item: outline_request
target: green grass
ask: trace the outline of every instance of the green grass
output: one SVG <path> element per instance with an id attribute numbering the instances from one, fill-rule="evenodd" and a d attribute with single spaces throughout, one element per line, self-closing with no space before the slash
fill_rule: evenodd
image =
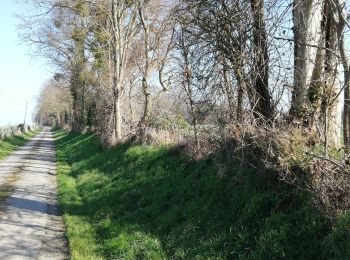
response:
<path id="1" fill-rule="evenodd" d="M 17 148 L 23 145 L 33 137 L 41 130 L 39 129 L 33 131 L 29 131 L 21 135 L 17 136 L 10 137 L 3 140 L 0 139 L 0 159 L 2 159 L 10 154 Z"/>
<path id="2" fill-rule="evenodd" d="M 280 182 L 268 174 L 258 174 L 248 171 L 242 173 L 230 172 L 229 177 L 222 179 L 217 178 L 217 170 L 211 159 L 205 159 L 195 162 L 189 160 L 175 149 L 167 146 L 147 146 L 123 144 L 111 150 L 104 150 L 93 135 L 68 134 L 61 131 L 55 131 L 58 165 L 59 202 L 64 213 L 72 259 L 315 259 L 349 259 L 350 255 L 349 215 L 342 215 L 333 227 L 312 205 L 310 195 Z"/>

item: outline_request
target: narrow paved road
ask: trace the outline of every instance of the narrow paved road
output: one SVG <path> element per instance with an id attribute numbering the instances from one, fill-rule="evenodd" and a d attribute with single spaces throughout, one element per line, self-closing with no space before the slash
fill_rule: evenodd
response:
<path id="1" fill-rule="evenodd" d="M 58 210 L 56 196 L 56 174 L 55 151 L 52 135 L 49 128 L 44 128 L 42 132 L 25 145 L 16 151 L 4 161 L 0 162 L 0 259 L 68 259 L 67 246 L 64 236 L 64 228 Z"/>

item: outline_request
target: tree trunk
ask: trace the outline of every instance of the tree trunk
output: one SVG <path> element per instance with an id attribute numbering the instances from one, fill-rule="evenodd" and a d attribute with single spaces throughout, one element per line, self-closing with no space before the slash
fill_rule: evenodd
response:
<path id="1" fill-rule="evenodd" d="M 148 126 L 149 124 L 149 120 L 151 104 L 150 93 L 148 84 L 149 68 L 149 29 L 146 23 L 141 5 L 141 3 L 139 3 L 139 16 L 144 33 L 144 68 L 142 82 L 142 89 L 144 96 L 145 100 L 144 105 L 144 109 L 142 117 L 140 121 L 139 125 L 141 128 L 141 136 L 143 139 L 143 134 L 144 128 Z"/>
<path id="2" fill-rule="evenodd" d="M 229 110 L 229 114 L 230 120 L 233 120 L 234 118 L 234 94 L 232 90 L 232 87 L 229 81 L 227 68 L 227 64 L 225 58 L 223 58 L 223 69 L 222 74 L 223 72 L 224 85 L 228 103 Z"/>
<path id="3" fill-rule="evenodd" d="M 59 112 L 56 112 L 54 124 L 55 127 L 60 127 L 60 121 Z"/>
<path id="4" fill-rule="evenodd" d="M 114 129 L 114 133 L 116 140 L 121 140 L 122 136 L 121 121 L 120 101 L 120 97 L 118 92 L 115 96 L 114 107 L 115 122 Z"/>
<path id="5" fill-rule="evenodd" d="M 197 149 L 199 148 L 198 129 L 197 113 L 196 108 L 193 92 L 192 85 L 192 77 L 191 66 L 189 56 L 189 48 L 187 45 L 186 39 L 186 35 L 184 35 L 184 28 L 181 28 L 181 31 L 179 37 L 179 42 L 178 42 L 182 57 L 183 61 L 182 68 L 182 72 L 183 80 L 182 85 L 186 94 L 188 99 L 189 111 L 192 120 L 192 124 L 194 135 L 195 144 Z"/>
<path id="6" fill-rule="evenodd" d="M 325 63 L 325 83 L 326 81 L 325 90 L 325 95 L 327 107 L 325 113 L 328 118 L 328 126 L 326 134 L 327 136 L 328 144 L 333 147 L 340 147 L 341 131 L 341 118 L 339 98 L 340 94 L 340 77 L 338 69 L 338 60 L 336 54 L 338 50 L 337 33 L 337 25 L 333 13 L 334 11 L 327 3 L 326 14 L 328 18 L 327 21 L 325 43 L 326 50 Z"/>
<path id="7" fill-rule="evenodd" d="M 290 113 L 293 119 L 303 120 L 308 112 L 307 110 L 307 93 L 310 85 L 313 72 L 315 66 L 315 62 L 317 54 L 317 47 L 320 43 L 322 33 L 321 28 L 323 5 L 324 0 L 294 0 L 293 18 L 294 22 L 294 86 Z"/>
<path id="8" fill-rule="evenodd" d="M 112 36 L 113 42 L 112 46 L 113 56 L 113 83 L 114 105 L 114 135 L 115 139 L 119 141 L 122 137 L 121 128 L 121 121 L 120 100 L 121 88 L 120 84 L 121 84 L 120 72 L 120 68 L 122 64 L 120 64 L 120 49 L 121 47 L 119 43 L 121 35 L 120 34 L 120 25 L 118 17 L 119 17 L 118 10 L 118 0 L 112 0 L 112 8 L 113 30 L 113 38 Z"/>
<path id="9" fill-rule="evenodd" d="M 344 98 L 343 117 L 343 128 L 344 144 L 348 153 L 350 150 L 350 85 L 349 68 L 346 77 L 345 75 L 345 80 L 344 85 L 345 83 L 344 94 Z"/>
<path id="10" fill-rule="evenodd" d="M 251 6 L 253 14 L 253 19 L 254 23 L 253 28 L 253 35 L 254 61 L 254 84 L 256 93 L 255 102 L 255 109 L 256 113 L 254 113 L 255 117 L 259 122 L 261 118 L 265 121 L 269 121 L 273 116 L 273 108 L 271 102 L 271 97 L 268 88 L 269 66 L 268 55 L 267 38 L 265 26 L 264 5 L 264 0 L 251 0 Z"/>
<path id="11" fill-rule="evenodd" d="M 82 93 L 82 89 L 84 88 L 82 81 L 80 79 L 80 66 L 78 65 L 73 65 L 77 67 L 73 69 L 73 72 L 71 78 L 71 92 L 73 100 L 72 109 L 73 113 L 72 114 L 72 130 L 76 132 L 80 132 L 83 130 L 84 126 L 84 110 L 83 97 L 84 93 Z"/>
<path id="12" fill-rule="evenodd" d="M 142 82 L 142 88 L 145 100 L 144 105 L 143 115 L 140 122 L 140 126 L 143 127 L 147 127 L 149 124 L 149 120 L 151 104 L 150 94 L 148 84 L 146 78 L 147 77 L 143 77 Z"/>
<path id="13" fill-rule="evenodd" d="M 242 76 L 241 71 L 243 71 L 243 64 L 241 60 L 239 60 L 238 65 L 239 63 L 236 74 L 237 84 L 237 121 L 241 123 L 243 120 L 243 100 L 244 90 L 246 89 L 248 93 L 251 91 L 247 90 L 245 82 Z"/>
<path id="14" fill-rule="evenodd" d="M 316 56 L 315 65 L 313 71 L 310 85 L 307 91 L 307 102 L 309 105 L 309 113 L 307 118 L 305 118 L 308 124 L 309 129 L 316 130 L 319 125 L 318 125 L 320 117 L 320 112 L 322 98 L 322 94 L 324 82 L 325 66 L 324 68 L 325 62 L 325 48 L 318 48 Z M 324 36 L 322 33 L 322 38 L 319 42 L 324 43 L 325 41 Z M 325 15 L 323 22 L 325 25 L 326 21 Z M 324 30 L 324 28 L 321 29 Z"/>
<path id="15" fill-rule="evenodd" d="M 343 135 L 345 148 L 346 152 L 350 152 L 350 62 L 345 50 L 344 31 L 345 24 L 347 18 L 344 12 L 345 6 L 345 0 L 337 0 L 331 3 L 335 4 L 331 7 L 338 12 L 333 11 L 333 16 L 337 16 L 337 19 L 333 20 L 338 20 L 338 24 L 336 25 L 337 31 L 337 40 L 342 63 L 344 70 L 344 93 L 343 116 Z"/>

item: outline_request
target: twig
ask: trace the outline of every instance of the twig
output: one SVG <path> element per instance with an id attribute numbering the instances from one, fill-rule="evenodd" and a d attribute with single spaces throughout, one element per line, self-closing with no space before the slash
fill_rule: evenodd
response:
<path id="1" fill-rule="evenodd" d="M 347 172 L 348 168 L 331 159 L 330 158 L 319 155 L 309 152 L 305 152 L 306 155 L 310 155 L 317 158 L 330 162 L 336 166 L 341 169 L 345 172 Z"/>

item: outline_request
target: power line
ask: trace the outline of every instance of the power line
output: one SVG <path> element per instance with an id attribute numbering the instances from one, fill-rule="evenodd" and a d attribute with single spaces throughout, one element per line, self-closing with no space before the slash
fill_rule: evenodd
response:
<path id="1" fill-rule="evenodd" d="M 8 97 L 4 94 L 1 92 L 0 91 L 0 96 L 1 96 L 8 101 L 14 104 L 21 106 L 25 106 L 25 104 L 18 102 Z"/>

